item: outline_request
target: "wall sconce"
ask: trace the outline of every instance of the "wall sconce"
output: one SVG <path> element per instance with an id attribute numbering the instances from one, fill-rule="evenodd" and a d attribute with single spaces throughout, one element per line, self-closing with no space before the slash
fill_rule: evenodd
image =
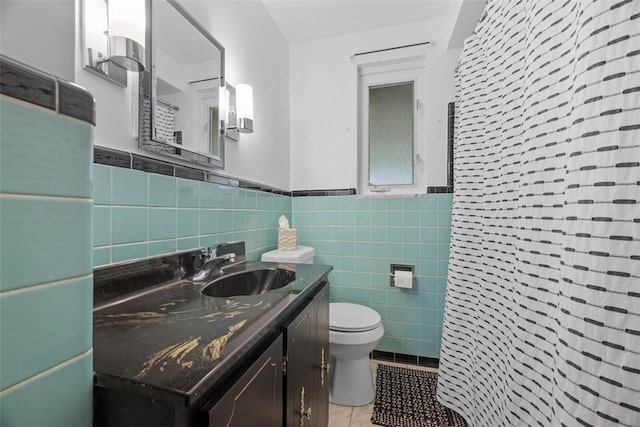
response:
<path id="1" fill-rule="evenodd" d="M 141 72 L 145 70 L 145 33 L 146 27 L 145 4 L 144 0 L 108 0 L 109 44 L 109 60 L 117 65 L 130 71 Z"/>
<path id="2" fill-rule="evenodd" d="M 237 109 L 238 131 L 242 133 L 253 133 L 253 90 L 251 86 L 247 84 L 238 84 L 237 89 Z"/>
<path id="3" fill-rule="evenodd" d="M 221 104 L 226 106 L 226 114 L 227 120 L 225 128 L 225 137 L 238 142 L 240 133 L 253 133 L 253 91 L 251 86 L 247 84 L 238 84 L 236 89 L 227 83 L 223 90 L 223 94 L 224 100 Z"/>
<path id="4" fill-rule="evenodd" d="M 84 66 L 89 70 L 125 88 L 127 84 L 127 71 L 142 72 L 145 68 L 146 13 L 144 0 L 83 0 L 83 56 Z"/>

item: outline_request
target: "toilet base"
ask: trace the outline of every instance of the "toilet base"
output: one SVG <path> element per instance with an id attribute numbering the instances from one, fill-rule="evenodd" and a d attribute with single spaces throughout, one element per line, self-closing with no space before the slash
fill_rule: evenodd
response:
<path id="1" fill-rule="evenodd" d="M 330 377 L 329 396 L 329 401 L 334 404 L 345 406 L 361 406 L 369 404 L 374 400 L 375 394 L 374 384 L 368 354 L 365 354 L 365 357 L 346 360 L 339 360 L 332 357 L 332 369 Z"/>

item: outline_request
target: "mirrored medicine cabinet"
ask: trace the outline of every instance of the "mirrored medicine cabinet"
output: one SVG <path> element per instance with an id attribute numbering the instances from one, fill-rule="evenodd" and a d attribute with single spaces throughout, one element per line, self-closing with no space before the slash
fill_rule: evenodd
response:
<path id="1" fill-rule="evenodd" d="M 139 147 L 145 150 L 219 168 L 224 168 L 224 121 L 222 115 L 224 110 L 221 106 L 220 91 L 225 85 L 224 70 L 225 54 L 224 47 L 185 10 L 183 6 L 173 0 L 146 0 L 147 26 L 146 52 L 147 70 L 141 76 L 141 85 L 139 110 L 140 118 Z"/>
<path id="2" fill-rule="evenodd" d="M 81 43 L 83 68 L 123 88 L 139 86 L 138 95 L 138 144 L 141 149 L 213 167 L 224 168 L 225 108 L 221 108 L 221 92 L 225 93 L 225 49 L 177 0 L 138 0 L 128 3 L 121 0 L 80 0 L 82 34 Z M 125 54 L 132 54 L 140 63 L 138 67 L 123 68 L 119 51 L 115 51 L 115 41 L 123 38 L 116 36 L 115 19 L 112 15 L 116 8 L 123 14 L 132 12 L 123 18 L 129 27 L 139 30 L 141 40 L 124 39 L 127 43 L 125 47 L 135 46 L 138 50 L 131 52 L 125 48 Z M 133 15 L 133 11 L 140 12 L 140 17 Z"/>

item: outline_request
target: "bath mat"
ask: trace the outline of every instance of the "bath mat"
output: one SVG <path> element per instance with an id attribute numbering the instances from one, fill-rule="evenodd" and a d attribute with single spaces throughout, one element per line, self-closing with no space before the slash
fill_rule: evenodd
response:
<path id="1" fill-rule="evenodd" d="M 378 364 L 373 416 L 371 420 L 373 424 L 391 427 L 466 427 L 466 423 L 460 415 L 440 404 L 436 399 L 437 373 Z"/>

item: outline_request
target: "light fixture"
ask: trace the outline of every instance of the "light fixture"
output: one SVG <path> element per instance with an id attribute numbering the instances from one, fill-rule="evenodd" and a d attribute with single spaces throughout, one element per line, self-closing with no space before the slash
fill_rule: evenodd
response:
<path id="1" fill-rule="evenodd" d="M 227 83 L 221 94 L 221 105 L 225 106 L 225 112 L 223 116 L 227 119 L 225 125 L 225 136 L 235 141 L 239 141 L 239 133 L 253 133 L 253 90 L 251 86 L 247 84 L 238 84 L 236 89 Z"/>
<path id="2" fill-rule="evenodd" d="M 145 68 L 146 12 L 145 0 L 82 0 L 83 12 L 82 16 L 83 38 L 83 63 L 87 69 L 123 87 L 127 87 L 127 71 L 142 72 Z"/>
<path id="3" fill-rule="evenodd" d="M 146 27 L 145 6 L 144 0 L 108 0 L 108 18 L 109 26 L 108 33 L 109 45 L 108 60 L 125 69 L 136 72 L 142 72 L 145 68 L 145 31 Z"/>
<path id="4" fill-rule="evenodd" d="M 253 133 L 253 90 L 251 86 L 247 84 L 237 84 L 237 111 L 238 131 L 242 133 Z"/>

